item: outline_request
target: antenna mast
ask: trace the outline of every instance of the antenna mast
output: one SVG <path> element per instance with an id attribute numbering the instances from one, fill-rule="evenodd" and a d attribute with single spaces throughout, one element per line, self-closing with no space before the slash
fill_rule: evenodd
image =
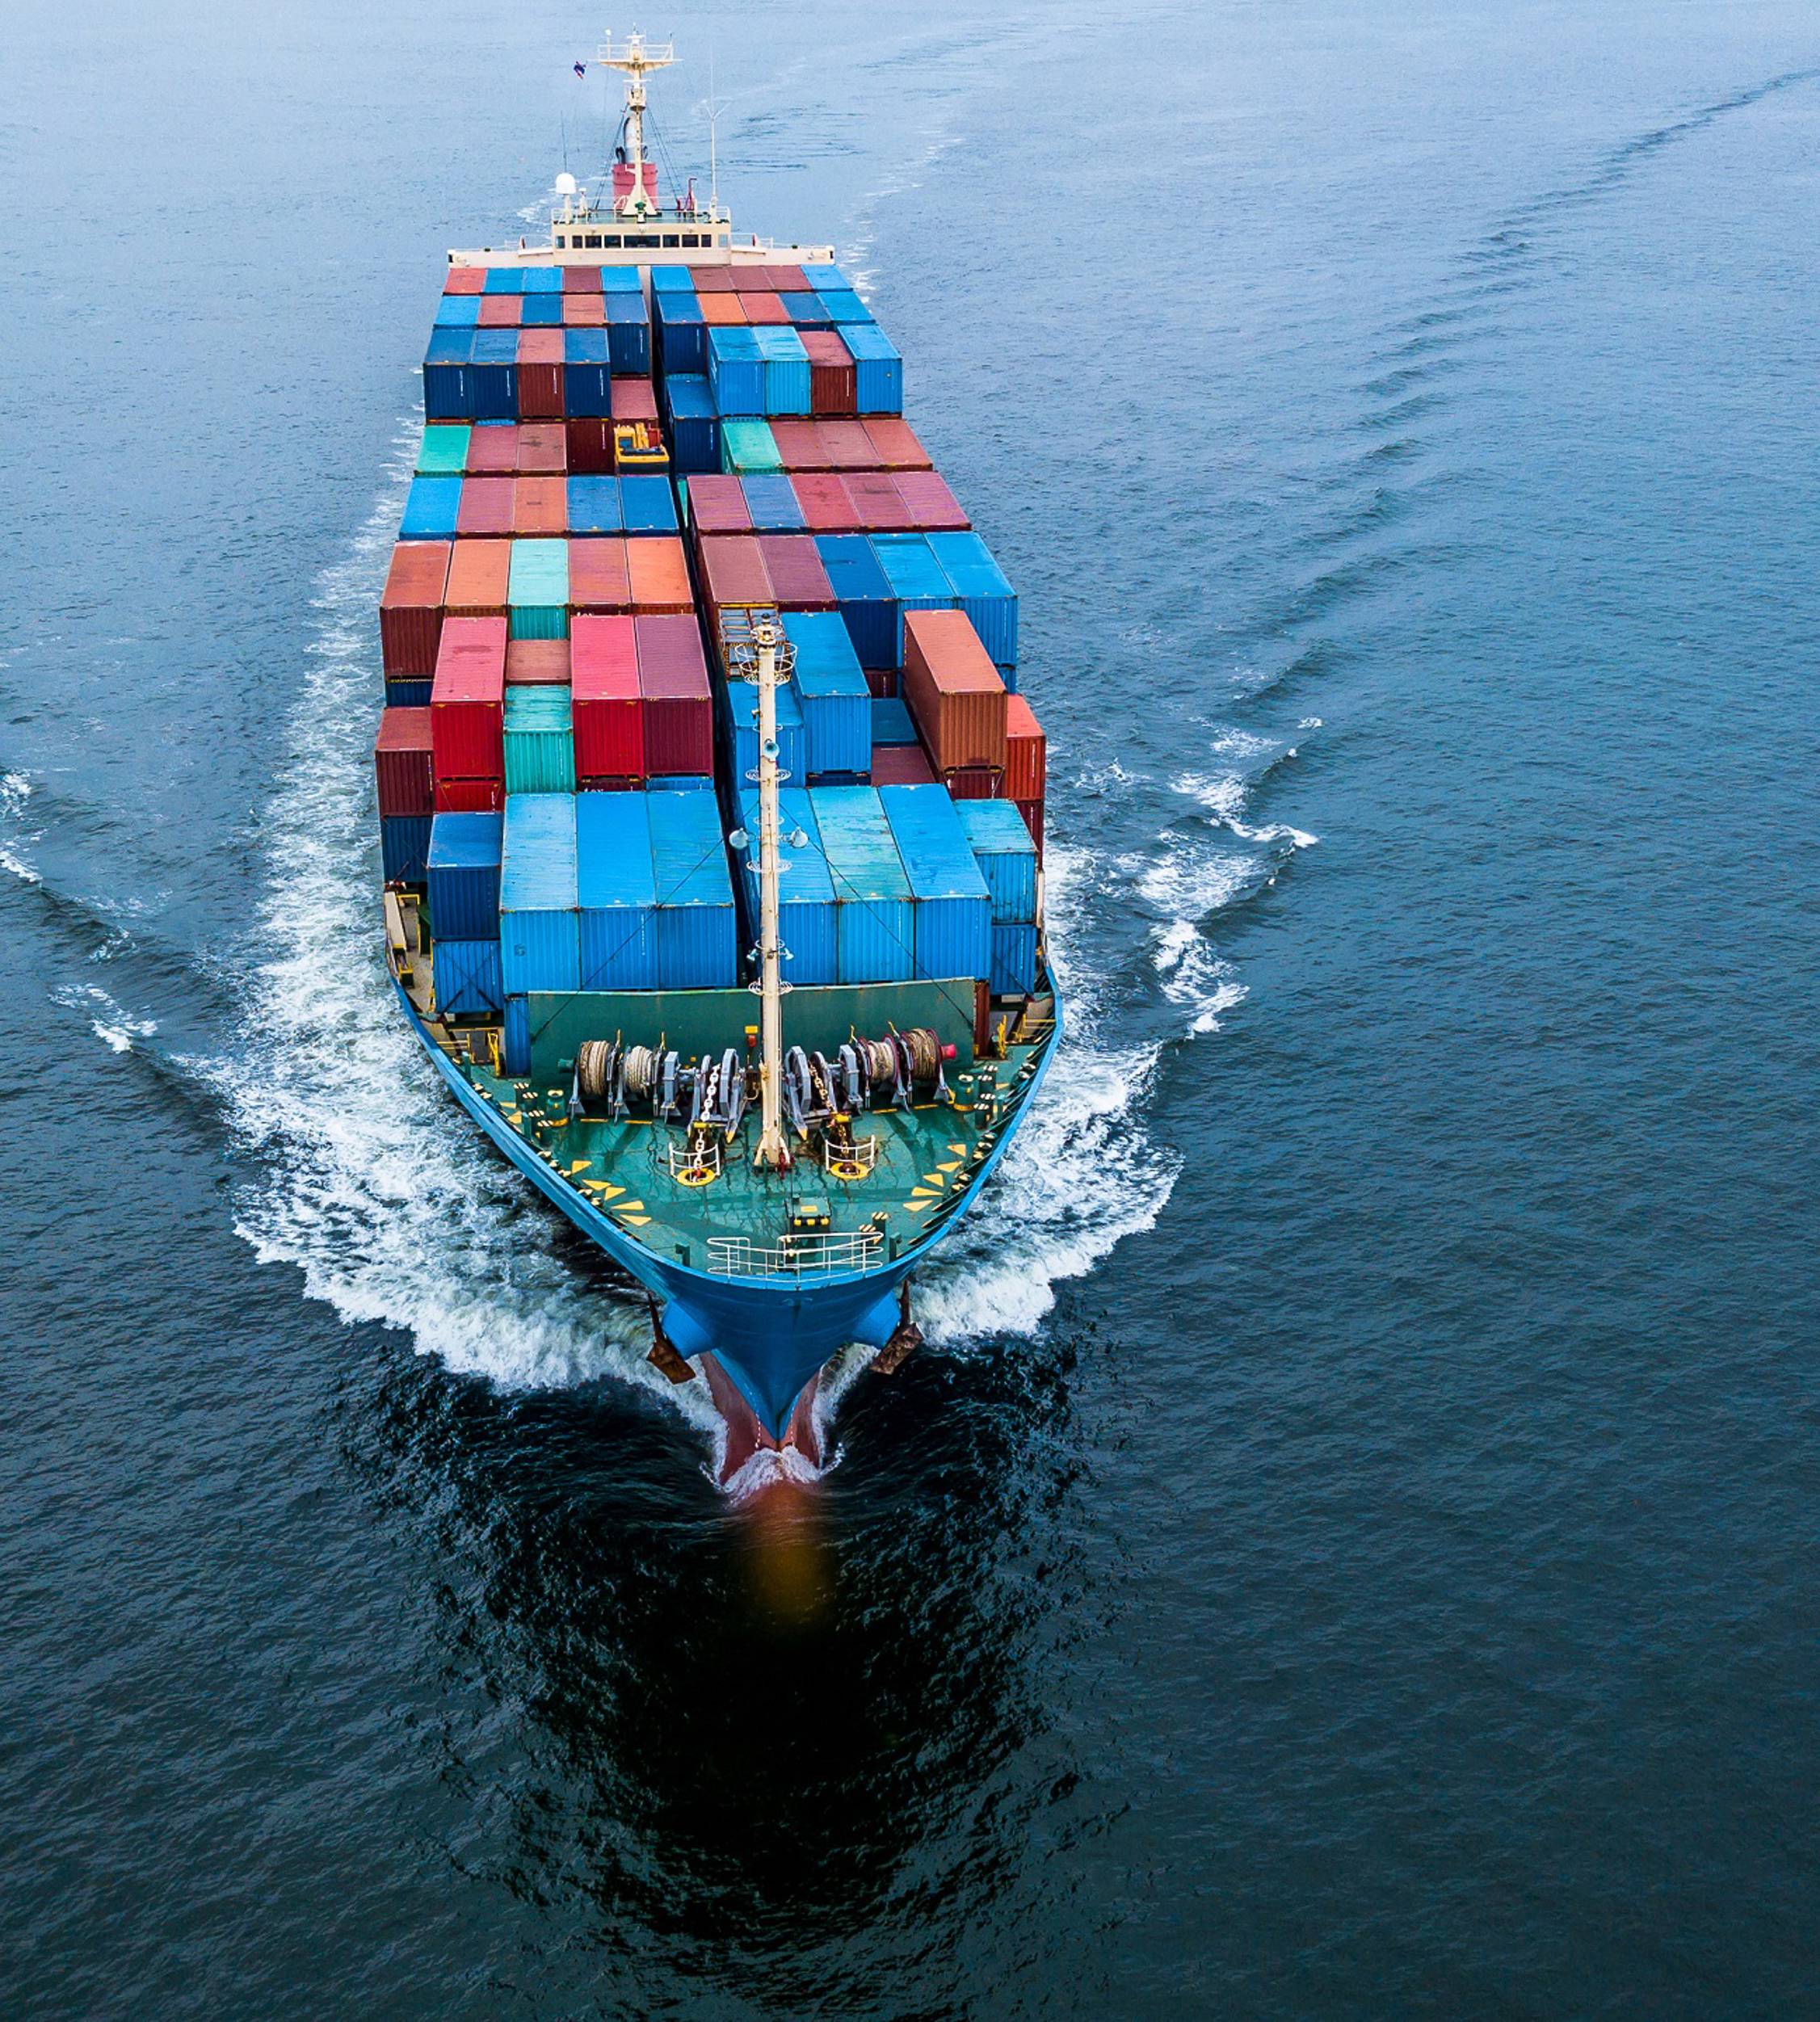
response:
<path id="1" fill-rule="evenodd" d="M 647 103 L 643 79 L 649 72 L 670 66 L 675 61 L 673 44 L 647 44 L 641 34 L 634 31 L 623 44 L 616 45 L 608 30 L 595 59 L 600 65 L 624 72 L 629 78 L 625 104 L 627 164 L 631 171 L 631 187 L 624 195 L 616 195 L 613 207 L 616 215 L 643 217 L 653 214 L 657 208 L 645 185 L 643 119 Z"/>

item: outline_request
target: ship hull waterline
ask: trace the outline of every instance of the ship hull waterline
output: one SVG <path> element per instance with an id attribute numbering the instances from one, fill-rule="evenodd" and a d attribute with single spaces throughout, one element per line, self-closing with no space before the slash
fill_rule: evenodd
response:
<path id="1" fill-rule="evenodd" d="M 851 1345 L 882 1348 L 900 1318 L 899 1287 L 965 1215 L 1010 1143 L 1053 1057 L 1061 1032 L 1061 999 L 1056 994 L 1053 1028 L 1017 1112 L 943 1223 L 923 1241 L 874 1270 L 862 1273 L 833 1272 L 784 1282 L 712 1275 L 660 1257 L 635 1242 L 551 1168 L 473 1087 L 436 1040 L 395 973 L 393 987 L 411 1028 L 456 1100 L 496 1148 L 586 1236 L 663 1304 L 662 1326 L 676 1348 L 687 1359 L 711 1355 L 746 1402 L 770 1442 L 783 1444 L 802 1394 L 831 1357 Z"/>

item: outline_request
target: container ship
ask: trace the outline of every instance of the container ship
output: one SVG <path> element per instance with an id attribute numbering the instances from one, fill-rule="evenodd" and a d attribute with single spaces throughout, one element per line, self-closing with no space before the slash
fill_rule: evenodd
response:
<path id="1" fill-rule="evenodd" d="M 903 359 L 825 247 L 737 238 L 717 194 L 664 193 L 645 146 L 646 80 L 674 52 L 635 36 L 599 54 L 626 82 L 618 145 L 597 184 L 559 177 L 547 244 L 450 252 L 422 374 L 425 427 L 379 612 L 385 695 L 375 750 L 387 959 L 401 1010 L 454 1098 L 496 1148 L 642 1288 L 655 1366 L 675 1382 L 704 1382 L 726 1422 L 722 1478 L 748 1482 L 820 1464 L 818 1381 L 831 1358 L 857 1346 L 887 1375 L 918 1344 L 913 1275 L 980 1194 L 1040 1082 L 1061 1030 L 1044 927 L 1045 736 L 1018 683 L 1018 599 L 905 415 Z"/>

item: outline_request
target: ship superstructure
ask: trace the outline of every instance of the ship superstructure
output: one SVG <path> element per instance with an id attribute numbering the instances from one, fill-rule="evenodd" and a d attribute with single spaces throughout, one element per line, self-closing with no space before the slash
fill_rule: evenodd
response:
<path id="1" fill-rule="evenodd" d="M 1018 684 L 1016 597 L 903 414 L 903 361 L 834 263 L 834 249 L 738 240 L 717 191 L 665 201 L 645 145 L 645 78 L 674 54 L 634 36 L 597 59 L 628 78 L 622 139 L 597 194 L 561 177 L 548 244 L 452 252 L 424 370 L 425 436 L 380 612 L 388 702 L 376 745 L 389 961 L 406 1012 L 455 1097 L 504 1154 L 650 1294 L 654 1360 L 676 1381 L 707 1380 L 729 1420 L 729 1473 L 759 1449 L 815 1451 L 814 1382 L 831 1355 L 859 1343 L 888 1371 L 916 1345 L 910 1275 L 977 1196 L 1040 1080 L 1059 1030 L 1041 919 L 1045 740 Z"/>

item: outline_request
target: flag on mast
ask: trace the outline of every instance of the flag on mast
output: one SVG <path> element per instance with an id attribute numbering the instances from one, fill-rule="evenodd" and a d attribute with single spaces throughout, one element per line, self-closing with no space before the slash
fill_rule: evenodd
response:
<path id="1" fill-rule="evenodd" d="M 585 78 L 586 66 L 583 62 L 578 61 L 574 63 L 573 67 L 574 74 L 580 78 Z"/>

